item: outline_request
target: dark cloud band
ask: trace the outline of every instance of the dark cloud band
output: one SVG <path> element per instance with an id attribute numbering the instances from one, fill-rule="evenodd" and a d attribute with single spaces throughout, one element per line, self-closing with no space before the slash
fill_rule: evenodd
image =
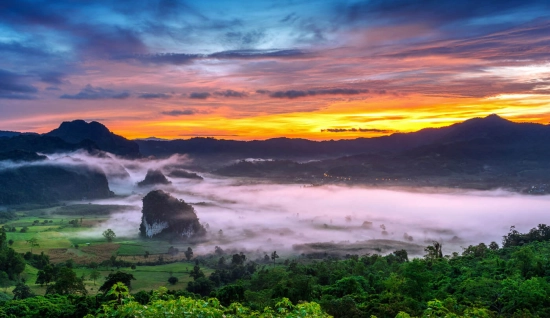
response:
<path id="1" fill-rule="evenodd" d="M 129 93 L 124 91 L 116 91 L 99 87 L 94 87 L 88 84 L 87 86 L 82 89 L 79 93 L 75 94 L 64 94 L 59 97 L 62 99 L 89 100 L 112 99 L 125 99 L 131 96 Z"/>

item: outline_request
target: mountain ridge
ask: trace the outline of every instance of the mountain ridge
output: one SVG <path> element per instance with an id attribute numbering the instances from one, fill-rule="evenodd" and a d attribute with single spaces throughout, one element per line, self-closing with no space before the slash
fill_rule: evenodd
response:
<path id="1" fill-rule="evenodd" d="M 135 158 L 140 157 L 139 147 L 138 144 L 121 136 L 114 134 L 104 125 L 98 122 L 94 121 L 88 123 L 83 120 L 75 120 L 70 122 L 66 121 L 61 123 L 59 127 L 43 135 L 45 136 L 56 137 L 60 138 L 69 143 L 75 144 L 87 140 L 93 141 L 102 150 L 118 155 Z"/>

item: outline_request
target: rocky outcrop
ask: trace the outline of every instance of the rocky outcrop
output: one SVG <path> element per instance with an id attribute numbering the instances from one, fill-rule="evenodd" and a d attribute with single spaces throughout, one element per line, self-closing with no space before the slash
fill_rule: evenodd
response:
<path id="1" fill-rule="evenodd" d="M 162 236 L 172 238 L 192 239 L 201 237 L 206 234 L 205 228 L 201 225 L 193 207 L 182 200 L 178 200 L 162 190 L 150 191 L 143 199 L 142 220 L 140 227 L 140 235 L 148 238 Z"/>
<path id="2" fill-rule="evenodd" d="M 164 185 L 171 184 L 171 183 L 164 175 L 160 170 L 150 170 L 152 169 L 148 170 L 144 180 L 140 181 L 137 185 L 141 187 L 155 185 L 163 184 Z"/>

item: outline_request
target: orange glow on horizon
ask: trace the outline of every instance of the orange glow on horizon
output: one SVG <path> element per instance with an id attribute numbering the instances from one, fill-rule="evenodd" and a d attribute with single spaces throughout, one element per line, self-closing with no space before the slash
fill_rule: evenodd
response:
<path id="1" fill-rule="evenodd" d="M 109 121 L 108 126 L 111 130 L 130 139 L 153 137 L 169 139 L 187 139 L 195 137 L 213 137 L 219 139 L 248 140 L 260 140 L 279 137 L 302 138 L 314 140 L 349 139 L 363 137 L 375 137 L 400 132 L 413 132 L 424 128 L 448 126 L 475 117 L 483 117 L 495 113 L 509 120 L 517 122 L 532 122 L 546 124 L 550 121 L 550 96 L 542 95 L 517 96 L 505 95 L 482 99 L 468 98 L 430 97 L 418 95 L 411 95 L 404 97 L 382 97 L 352 100 L 340 100 L 331 102 L 326 108 L 317 111 L 237 117 L 232 117 L 230 113 L 197 114 L 192 116 L 170 117 L 166 116 L 161 119 L 136 121 Z"/>

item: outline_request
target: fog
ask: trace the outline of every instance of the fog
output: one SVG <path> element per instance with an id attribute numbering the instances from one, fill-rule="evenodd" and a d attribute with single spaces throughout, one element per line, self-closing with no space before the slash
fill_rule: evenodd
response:
<path id="1" fill-rule="evenodd" d="M 175 156 L 162 160 L 124 160 L 111 155 L 99 158 L 79 152 L 70 154 L 50 155 L 50 161 L 59 164 L 86 163 L 104 171 L 108 178 L 111 189 L 117 194 L 115 198 L 93 201 L 97 204 L 117 204 L 134 206 L 128 212 L 113 214 L 110 219 L 87 232 L 78 234 L 87 237 L 100 237 L 103 230 L 110 228 L 116 232 L 118 237 L 137 237 L 141 215 L 141 198 L 152 189 L 161 189 L 186 202 L 193 204 L 201 223 L 206 226 L 209 234 L 206 241 L 194 245 L 195 254 L 211 253 L 216 245 L 226 249 L 266 252 L 276 250 L 283 254 L 295 254 L 324 251 L 306 248 L 303 244 L 322 242 L 333 242 L 340 247 L 330 247 L 330 253 L 341 248 L 340 253 L 360 254 L 375 251 L 386 253 L 398 248 L 406 248 L 412 255 L 422 255 L 424 247 L 434 241 L 443 242 L 443 253 L 459 252 L 468 245 L 496 241 L 500 245 L 502 238 L 513 224 L 520 231 L 526 231 L 540 223 L 548 223 L 548 207 L 550 203 L 550 196 L 529 196 L 498 190 L 492 191 L 426 190 L 418 189 L 414 191 L 340 186 L 314 186 L 299 184 L 272 184 L 249 179 L 225 178 L 201 173 L 205 180 L 170 178 L 172 185 L 140 188 L 135 184 L 143 179 L 148 169 L 160 169 L 165 172 L 189 165 L 191 160 L 184 156 Z"/>

